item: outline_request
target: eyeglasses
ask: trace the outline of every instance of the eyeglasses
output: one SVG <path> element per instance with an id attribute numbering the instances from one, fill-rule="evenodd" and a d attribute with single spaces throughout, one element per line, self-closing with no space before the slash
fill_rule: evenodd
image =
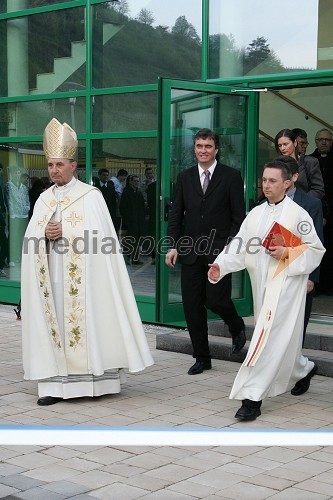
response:
<path id="1" fill-rule="evenodd" d="M 332 139 L 326 138 L 316 138 L 315 140 L 319 142 L 332 142 Z"/>
<path id="2" fill-rule="evenodd" d="M 298 144 L 302 146 L 303 146 L 310 144 L 306 141 L 299 141 Z"/>

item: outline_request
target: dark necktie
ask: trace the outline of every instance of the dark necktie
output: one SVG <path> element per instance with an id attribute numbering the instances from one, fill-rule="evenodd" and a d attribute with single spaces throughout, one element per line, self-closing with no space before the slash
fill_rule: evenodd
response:
<path id="1" fill-rule="evenodd" d="M 203 172 L 205 176 L 203 184 L 203 193 L 205 194 L 206 191 L 208 187 L 210 180 L 210 172 L 208 170 Z"/>

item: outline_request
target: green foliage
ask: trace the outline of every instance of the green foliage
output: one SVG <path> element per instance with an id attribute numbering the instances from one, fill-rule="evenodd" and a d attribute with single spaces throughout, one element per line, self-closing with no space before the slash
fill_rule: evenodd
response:
<path id="1" fill-rule="evenodd" d="M 136 19 L 137 19 L 138 22 L 151 26 L 153 23 L 155 19 L 154 18 L 152 12 L 147 9 L 143 8 L 144 9 L 141 9 Z"/>
<path id="2" fill-rule="evenodd" d="M 199 44 L 200 43 L 200 39 L 193 25 L 187 21 L 185 16 L 179 16 L 176 20 L 174 25 L 171 31 L 173 35 L 178 35 L 181 37 L 189 39 Z"/>
<path id="3" fill-rule="evenodd" d="M 210 57 L 210 78 L 229 77 L 244 75 L 265 74 L 278 73 L 286 70 L 277 56 L 271 49 L 265 38 L 259 36 L 249 44 L 246 49 L 237 47 L 233 35 L 217 34 L 209 37 Z"/>
<path id="4" fill-rule="evenodd" d="M 269 45 L 264 37 L 258 37 L 250 43 L 246 50 L 244 62 L 244 74 L 264 74 L 282 72 L 283 67 L 280 61 L 273 51 L 271 50 Z"/>

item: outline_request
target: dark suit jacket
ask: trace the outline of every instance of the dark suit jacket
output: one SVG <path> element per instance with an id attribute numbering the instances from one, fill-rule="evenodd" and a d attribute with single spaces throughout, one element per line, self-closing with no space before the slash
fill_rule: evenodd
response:
<path id="1" fill-rule="evenodd" d="M 169 216 L 168 235 L 173 240 L 169 248 L 177 248 L 184 264 L 193 264 L 197 258 L 198 240 L 203 237 L 209 238 L 208 248 L 205 253 L 212 263 L 216 257 L 220 253 L 230 238 L 236 235 L 245 217 L 244 188 L 240 173 L 236 170 L 218 162 L 205 194 L 203 192 L 199 176 L 197 165 L 181 172 L 177 179 L 173 203 Z M 180 236 L 187 236 L 186 240 Z"/>
<path id="2" fill-rule="evenodd" d="M 293 201 L 299 205 L 307 211 L 313 220 L 315 229 L 321 241 L 323 242 L 323 217 L 322 204 L 320 200 L 309 194 L 304 192 L 300 189 L 296 189 L 294 196 Z M 320 268 L 321 267 L 317 267 L 309 276 L 309 280 L 319 283 Z"/>
<path id="3" fill-rule="evenodd" d="M 106 188 L 105 186 L 101 186 L 99 179 L 96 182 L 95 186 L 99 189 L 100 189 L 107 205 L 110 214 L 113 221 L 114 223 L 116 219 L 117 202 L 117 200 L 114 183 L 112 181 L 108 181 Z"/>
<path id="4" fill-rule="evenodd" d="M 294 185 L 299 188 L 317 198 L 321 199 L 325 195 L 324 183 L 323 178 L 318 160 L 312 156 L 305 155 L 301 155 L 298 162 L 299 166 L 299 175 L 298 179 Z"/>
<path id="5" fill-rule="evenodd" d="M 128 229 L 128 234 L 137 238 L 145 234 L 145 204 L 143 195 L 141 191 L 137 189 L 134 190 L 130 185 L 129 187 L 125 188 L 122 194 L 120 201 L 120 212 L 123 219 L 123 225 Z"/>

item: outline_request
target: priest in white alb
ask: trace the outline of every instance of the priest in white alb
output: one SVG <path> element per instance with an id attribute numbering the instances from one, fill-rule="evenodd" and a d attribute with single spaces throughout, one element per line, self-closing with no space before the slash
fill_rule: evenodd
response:
<path id="1" fill-rule="evenodd" d="M 284 194 L 291 184 L 292 173 L 285 163 L 274 161 L 265 165 L 263 176 L 263 191 L 268 201 L 256 207 L 248 214 L 236 236 L 210 266 L 208 277 L 211 282 L 215 283 L 228 273 L 239 271 L 246 268 L 250 276 L 253 296 L 255 327 L 246 358 L 237 375 L 230 394 L 230 399 L 242 400 L 242 405 L 234 416 L 240 420 L 255 420 L 261 413 L 260 409 L 263 399 L 281 394 L 289 390 L 296 384 L 302 394 L 308 390 L 312 376 L 317 372 L 317 366 L 302 354 L 302 340 L 304 324 L 304 314 L 308 275 L 319 265 L 325 250 L 314 228 L 313 222 L 308 213 Z M 297 246 L 274 245 L 270 243 L 267 250 L 262 244 L 268 231 L 275 221 L 301 239 Z"/>
<path id="2" fill-rule="evenodd" d="M 43 146 L 47 161 L 49 175 L 54 184 L 39 197 L 25 235 L 23 246 L 21 289 L 22 305 L 23 361 L 25 379 L 38 381 L 38 404 L 42 406 L 54 404 L 65 399 L 119 393 L 125 376 L 124 369 L 134 372 L 139 372 L 153 363 L 118 240 L 104 198 L 99 190 L 78 180 L 74 175 L 77 164 L 75 160 L 78 141 L 73 129 L 53 118 L 45 129 Z"/>

